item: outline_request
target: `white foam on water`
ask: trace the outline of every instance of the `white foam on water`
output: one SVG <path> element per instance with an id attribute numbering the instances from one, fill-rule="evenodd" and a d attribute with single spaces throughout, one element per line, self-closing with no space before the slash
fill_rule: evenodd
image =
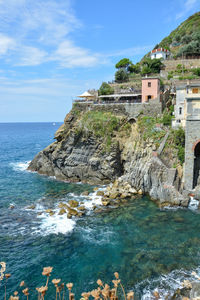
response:
<path id="1" fill-rule="evenodd" d="M 153 294 L 154 292 L 158 292 L 160 297 L 159 298 L 160 300 L 171 299 L 174 293 L 178 288 L 182 288 L 182 284 L 184 280 L 194 281 L 194 277 L 191 275 L 192 271 L 179 270 L 175 270 L 166 275 L 162 275 L 155 279 L 150 280 L 148 279 L 136 285 L 136 290 L 141 286 L 145 286 L 145 287 L 142 291 L 142 293 L 141 300 L 155 300 L 155 296 Z M 198 274 L 197 270 L 196 271 Z"/>
<path id="2" fill-rule="evenodd" d="M 190 200 L 189 203 L 188 208 L 192 210 L 197 210 L 199 206 L 199 200 L 196 199 L 192 196 L 190 196 Z"/>
<path id="3" fill-rule="evenodd" d="M 10 163 L 10 165 L 13 169 L 15 171 L 26 171 L 31 161 L 24 161 L 26 162 L 22 162 Z"/>
<path id="4" fill-rule="evenodd" d="M 61 216 L 56 213 L 54 214 L 56 215 L 51 216 L 48 214 L 44 213 L 41 215 L 37 217 L 41 219 L 40 230 L 39 230 L 43 235 L 56 234 L 60 234 L 58 233 L 65 234 L 72 232 L 76 224 L 76 223 L 74 220 L 70 219 L 68 219 L 66 214 Z"/>

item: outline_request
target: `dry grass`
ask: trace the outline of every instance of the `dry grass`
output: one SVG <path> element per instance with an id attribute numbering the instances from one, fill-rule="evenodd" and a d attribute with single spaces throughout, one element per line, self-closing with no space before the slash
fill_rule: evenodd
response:
<path id="1" fill-rule="evenodd" d="M 112 281 L 112 288 L 107 283 L 103 283 L 101 279 L 97 279 L 97 288 L 88 292 L 84 292 L 80 295 L 82 296 L 81 300 L 88 300 L 93 298 L 96 300 L 118 300 L 118 292 L 119 288 L 121 288 L 124 300 L 134 300 L 134 292 L 132 291 L 126 293 L 124 288 L 119 277 L 119 275 L 116 271 L 114 274 L 114 278 Z M 40 287 L 36 287 L 36 291 L 38 292 L 37 300 L 43 300 L 48 299 L 48 288 L 50 284 L 53 284 L 55 288 L 55 299 L 58 300 L 66 300 L 64 299 L 75 300 L 75 295 L 72 291 L 73 283 L 67 283 L 61 282 L 61 279 L 55 279 L 51 280 L 51 283 L 49 279 L 53 270 L 53 267 L 43 267 L 42 275 L 46 277 L 46 283 Z M 29 289 L 26 285 L 25 281 L 22 281 L 19 285 L 19 291 L 14 291 L 12 295 L 8 299 L 11 300 L 15 300 L 26 299 L 28 300 L 31 293 Z M 4 287 L 4 300 L 7 300 L 7 293 L 6 288 L 8 279 L 11 277 L 11 274 L 5 274 L 6 268 L 6 262 L 0 262 L 0 281 Z"/>

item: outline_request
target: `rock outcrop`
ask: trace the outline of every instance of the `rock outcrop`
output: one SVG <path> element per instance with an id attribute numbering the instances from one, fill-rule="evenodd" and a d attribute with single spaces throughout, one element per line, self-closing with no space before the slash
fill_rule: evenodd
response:
<path id="1" fill-rule="evenodd" d="M 101 139 L 96 137 L 90 132 L 86 138 L 82 132 L 77 131 L 77 128 L 79 119 L 72 113 L 67 115 L 64 123 L 56 133 L 55 136 L 56 141 L 40 152 L 36 156 L 30 164 L 28 169 L 49 176 L 54 176 L 59 180 L 87 182 L 93 184 L 97 184 L 108 183 L 119 176 L 122 175 L 123 169 L 121 161 L 121 155 L 119 147 L 119 143 L 116 142 L 112 144 L 108 154 L 105 150 Z"/>
<path id="2" fill-rule="evenodd" d="M 93 184 L 106 184 L 110 183 L 104 196 L 103 200 L 106 204 L 109 203 L 109 199 L 124 198 L 131 197 L 137 193 L 142 194 L 148 193 L 152 199 L 159 200 L 161 205 L 167 205 L 188 206 L 188 196 L 183 196 L 180 183 L 181 179 L 180 173 L 175 169 L 167 167 L 160 158 L 155 150 L 160 146 L 155 144 L 153 140 L 148 138 L 144 141 L 143 137 L 138 129 L 137 123 L 130 123 L 121 116 L 124 123 L 119 129 L 114 131 L 112 137 L 109 149 L 106 149 L 105 142 L 102 137 L 97 136 L 92 132 L 86 129 L 87 135 L 80 129 L 80 121 L 82 117 L 80 114 L 75 114 L 73 110 L 66 117 L 64 123 L 55 135 L 56 141 L 38 154 L 36 156 L 30 164 L 28 169 L 50 176 L 54 176 L 59 180 L 87 182 Z M 123 131 L 122 128 L 129 128 L 129 134 L 127 134 L 127 130 Z"/>

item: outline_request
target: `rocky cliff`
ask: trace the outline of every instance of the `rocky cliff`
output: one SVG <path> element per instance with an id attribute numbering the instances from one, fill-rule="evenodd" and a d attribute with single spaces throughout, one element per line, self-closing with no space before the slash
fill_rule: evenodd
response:
<path id="1" fill-rule="evenodd" d="M 130 197 L 136 193 L 148 193 L 154 200 L 159 200 L 161 204 L 166 205 L 171 204 L 184 206 L 188 206 L 188 199 L 183 197 L 181 193 L 181 173 L 165 164 L 160 158 L 158 151 L 166 132 L 166 128 L 154 128 L 154 123 L 149 128 L 145 128 L 143 124 L 137 120 L 130 119 L 122 113 L 113 115 L 107 112 L 89 111 L 79 111 L 74 108 L 66 117 L 63 124 L 55 134 L 56 141 L 39 153 L 30 164 L 28 169 L 50 176 L 54 176 L 59 180 L 87 182 L 93 184 L 106 184 L 110 183 L 105 194 L 105 200 L 111 198 Z M 152 120 L 144 117 L 146 121 Z"/>

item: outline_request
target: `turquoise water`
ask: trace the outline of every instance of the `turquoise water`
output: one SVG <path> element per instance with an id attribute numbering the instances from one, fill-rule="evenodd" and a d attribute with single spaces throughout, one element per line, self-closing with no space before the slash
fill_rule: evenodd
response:
<path id="1" fill-rule="evenodd" d="M 34 296 L 36 286 L 41 286 L 45 281 L 41 273 L 44 266 L 54 266 L 52 278 L 61 278 L 65 282 L 73 282 L 75 286 L 73 290 L 79 299 L 80 292 L 90 290 L 96 286 L 96 279 L 101 278 L 104 282 L 111 283 L 115 271 L 119 272 L 123 282 L 127 289 L 134 289 L 137 295 L 137 299 L 151 299 L 151 291 L 157 288 L 163 296 L 175 289 L 183 279 L 190 278 L 193 270 L 199 272 L 200 260 L 200 220 L 198 211 L 193 211 L 188 209 L 170 210 L 160 210 L 147 196 L 136 199 L 132 199 L 119 208 L 109 209 L 101 213 L 95 213 L 91 211 L 85 216 L 79 219 L 69 220 L 65 217 L 56 218 L 44 215 L 38 216 L 38 212 L 54 207 L 61 201 L 67 201 L 71 199 L 80 199 L 89 203 L 93 197 L 93 186 L 60 182 L 50 178 L 26 171 L 27 162 L 31 160 L 36 153 L 52 142 L 54 133 L 60 124 L 42 123 L 14 124 L 0 124 L 0 256 L 0 261 L 7 262 L 7 272 L 13 274 L 8 282 L 8 294 L 17 289 L 20 281 L 25 280 Z M 48 299 L 53 299 L 54 290 L 52 286 L 48 292 Z M 90 191 L 90 197 L 81 197 L 80 194 L 85 191 Z M 27 205 L 36 204 L 36 210 L 28 210 Z M 14 209 L 9 209 L 10 205 L 14 205 Z M 2 295 L 2 288 L 0 284 L 0 295 Z"/>

